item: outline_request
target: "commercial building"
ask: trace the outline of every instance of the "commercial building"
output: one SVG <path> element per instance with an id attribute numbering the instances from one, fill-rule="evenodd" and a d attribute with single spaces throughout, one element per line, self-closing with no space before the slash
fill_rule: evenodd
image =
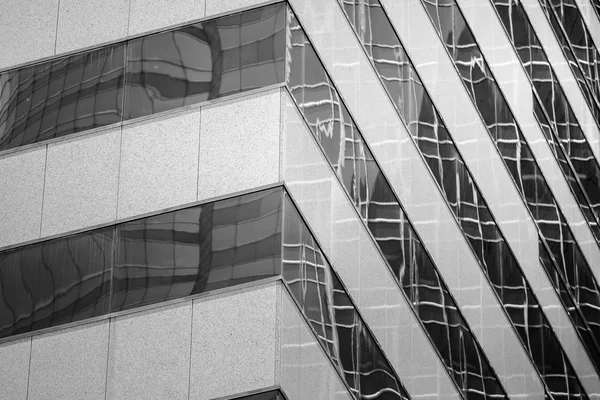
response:
<path id="1" fill-rule="evenodd" d="M 5 0 L 0 6 L 0 399 L 395 399 L 600 398 L 600 46 L 600 2 L 593 0 L 157 0 Z"/>

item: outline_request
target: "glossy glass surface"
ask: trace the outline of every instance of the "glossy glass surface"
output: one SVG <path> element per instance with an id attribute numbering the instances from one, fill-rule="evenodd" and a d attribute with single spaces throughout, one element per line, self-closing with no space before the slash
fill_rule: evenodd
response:
<path id="1" fill-rule="evenodd" d="M 125 119 L 143 116 L 281 82 L 284 78 L 285 22 L 285 3 L 280 3 L 232 15 L 129 41 L 127 51 L 127 92 L 125 112 Z"/>
<path id="2" fill-rule="evenodd" d="M 513 43 L 522 64 L 533 84 L 534 94 L 534 105 L 536 116 L 540 122 L 548 125 L 550 130 L 543 129 L 563 172 L 598 243 L 600 243 L 600 167 L 597 162 L 571 107 L 521 3 L 514 0 L 492 0 L 509 37 Z M 554 18 L 554 13 L 549 14 Z"/>
<path id="3" fill-rule="evenodd" d="M 120 225 L 117 229 L 117 253 L 114 274 L 114 285 L 111 311 L 118 311 L 235 285 L 280 274 L 281 257 L 281 220 L 282 216 L 281 189 L 265 191 L 137 220 Z"/>
<path id="4" fill-rule="evenodd" d="M 279 390 L 272 390 L 274 391 L 270 391 L 262 393 L 258 393 L 246 396 L 239 397 L 236 399 L 253 400 L 285 400 L 285 398 Z"/>
<path id="5" fill-rule="evenodd" d="M 459 223 L 467 241 L 471 246 L 483 270 L 499 297 L 512 322 L 521 321 L 521 304 L 515 304 L 513 300 L 522 298 L 530 289 L 525 277 L 482 196 L 447 129 L 394 30 L 379 0 L 339 0 L 365 50 L 399 114 L 409 129 L 412 137 L 438 184 L 443 196 Z M 574 324 L 579 331 L 589 331 L 590 327 L 571 297 L 570 292 L 566 290 L 561 275 L 556 272 L 555 263 L 550 259 L 544 264 L 556 287 Z M 581 336 L 590 347 L 590 355 L 598 354 L 598 348 L 590 331 Z M 540 307 L 536 300 L 530 300 L 531 307 Z M 524 347 L 528 347 L 525 337 L 521 337 Z M 505 295 L 508 291 L 518 295 L 509 296 Z M 567 164 L 566 171 L 574 175 Z M 589 314 L 594 319 L 596 314 Z"/>
<path id="6" fill-rule="evenodd" d="M 38 64 L 0 73 L 0 151 L 5 150 L 160 112 L 279 83 L 284 82 L 285 34 L 285 3 L 278 3 L 151 35 L 65 57 L 60 57 Z"/>
<path id="7" fill-rule="evenodd" d="M 125 47 L 123 43 L 53 60 L 7 72 L 0 73 L 0 151 L 103 126 L 121 121 L 123 106 L 123 91 L 125 68 Z"/>
<path id="8" fill-rule="evenodd" d="M 286 195 L 283 243 L 283 278 L 310 326 L 335 367 L 347 384 L 356 399 L 408 399 L 409 396 L 360 315 L 336 273 L 328 262 L 288 196 Z"/>
<path id="9" fill-rule="evenodd" d="M 109 313 L 109 308 L 114 237 L 114 226 L 90 232 L 52 240 L 14 249 L 0 253 L 0 337 L 4 337 L 32 331 L 98 316 Z"/>
<path id="10" fill-rule="evenodd" d="M 533 84 L 534 94 L 534 114 L 585 217 L 596 237 L 600 237 L 597 215 L 598 209 L 591 206 L 588 194 L 593 198 L 600 199 L 600 188 L 597 183 L 589 186 L 594 190 L 587 190 L 580 180 L 586 178 L 584 174 L 579 174 L 568 157 L 558 132 L 562 130 L 579 132 L 579 138 L 583 137 L 569 104 L 522 5 L 512 0 L 494 0 L 493 3 L 507 32 L 513 43 L 521 61 Z M 568 292 L 573 294 L 574 304 L 582 313 L 582 318 L 572 318 L 573 323 L 578 320 L 591 330 L 595 340 L 582 339 L 590 354 L 598 353 L 598 341 L 600 337 L 600 302 L 597 283 L 578 246 L 560 210 L 555 205 L 557 211 L 548 216 L 547 212 L 543 217 L 546 224 L 553 220 L 559 224 L 559 229 L 553 235 L 551 228 L 541 229 L 542 233 L 549 233 L 548 243 L 557 262 L 556 267 L 547 270 L 551 277 L 557 273 L 552 270 L 557 269 L 560 278 L 565 284 L 555 286 L 568 311 L 567 304 L 573 302 L 566 299 L 563 290 L 566 283 Z M 599 372 L 600 370 L 600 358 L 591 357 Z M 588 166 L 596 165 L 594 158 L 590 156 Z M 550 268 L 554 263 L 550 262 L 545 264 Z M 544 99 L 541 105 L 538 99 Z M 576 327 L 580 333 L 582 327 Z M 544 188 L 544 181 L 539 189 Z M 594 348 L 590 347 L 595 342 Z"/>
<path id="11" fill-rule="evenodd" d="M 556 203 L 527 143 L 524 138 L 460 10 L 454 0 L 437 1 L 433 0 L 421 0 L 441 40 L 454 62 L 460 77 L 475 106 L 478 110 L 495 145 L 535 221 L 541 235 L 541 239 L 552 251 L 552 255 L 559 264 L 556 269 L 569 284 L 569 288 L 574 298 L 579 299 L 579 293 L 597 297 L 597 293 L 588 292 L 588 281 L 578 281 L 579 277 L 573 273 L 579 269 L 589 269 Z M 586 395 L 569 361 L 527 282 L 514 275 L 508 275 L 509 281 L 504 285 L 514 288 L 512 292 L 497 291 L 503 303 L 520 304 L 520 310 L 513 310 L 509 315 L 541 376 L 549 395 L 559 398 Z M 516 265 L 510 266 L 514 259 L 508 251 L 493 252 L 499 257 L 496 262 L 503 265 L 503 269 L 517 269 Z M 502 276 L 491 276 L 491 282 L 503 282 Z M 540 349 L 535 341 L 543 340 L 544 349 Z M 591 315 L 587 322 L 598 320 Z M 581 309 L 584 315 L 586 311 L 582 302 Z M 595 303 L 591 303 L 590 311 Z"/>
<path id="12" fill-rule="evenodd" d="M 271 189 L 139 219 L 114 226 L 21 247 L 0 253 L 0 338 L 128 309 L 187 296 L 281 274 L 281 240 L 283 209 L 282 200 L 283 188 Z"/>
<path id="13" fill-rule="evenodd" d="M 288 85 L 295 101 L 305 118 L 311 130 L 342 183 L 386 259 L 400 285 L 420 319 L 456 386 L 465 396 L 505 398 L 506 394 L 483 352 L 442 279 L 376 162 L 342 100 L 294 15 L 290 14 L 289 70 Z"/>
<path id="14" fill-rule="evenodd" d="M 550 24 L 574 74 L 584 96 L 600 127 L 600 72 L 599 68 L 600 56 L 582 16 L 574 0 L 540 0 L 541 6 L 549 20 Z"/>

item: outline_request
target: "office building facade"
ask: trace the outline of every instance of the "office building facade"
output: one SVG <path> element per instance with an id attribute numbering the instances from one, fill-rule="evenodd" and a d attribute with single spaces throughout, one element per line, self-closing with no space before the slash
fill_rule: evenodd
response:
<path id="1" fill-rule="evenodd" d="M 600 3 L 595 0 L 182 0 L 168 2 L 157 0 L 8 0 L 0 8 L 0 399 L 395 399 L 600 398 Z"/>

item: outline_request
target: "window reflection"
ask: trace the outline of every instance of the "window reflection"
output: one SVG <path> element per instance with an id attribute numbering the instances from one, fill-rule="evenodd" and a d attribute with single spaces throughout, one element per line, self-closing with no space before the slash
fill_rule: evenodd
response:
<path id="1" fill-rule="evenodd" d="M 0 253 L 0 338 L 90 318 L 108 313 L 110 292 L 110 273 L 112 262 L 114 228 L 111 227 L 63 238 L 46 241 Z"/>
<path id="2" fill-rule="evenodd" d="M 281 255 L 281 189 L 229 199 L 146 218 L 122 224 L 117 229 L 117 258 L 114 274 L 114 291 L 111 311 L 118 311 L 231 286 L 279 274 Z"/>
<path id="3" fill-rule="evenodd" d="M 413 307 L 458 389 L 466 395 L 490 397 L 507 397 L 505 392 L 446 286 L 406 216 L 392 190 L 332 83 L 314 50 L 298 23 L 294 15 L 290 13 L 290 33 L 288 69 L 288 86 L 297 105 L 303 114 L 311 130 L 374 238 Z"/>
<path id="4" fill-rule="evenodd" d="M 38 64 L 0 73 L 0 151 L 30 144 L 140 117 L 282 82 L 284 78 L 285 36 L 285 3 L 278 3 L 190 25 L 69 56 L 63 56 Z"/>
<path id="5" fill-rule="evenodd" d="M 124 44 L 118 44 L 113 46 L 78 54 L 0 74 L 0 151 L 103 126 L 121 121 L 123 96 L 124 72 Z"/>
<path id="6" fill-rule="evenodd" d="M 129 41 L 127 50 L 128 54 L 126 119 L 147 115 L 277 83 L 283 80 L 285 29 L 285 5 L 281 3 L 185 27 Z"/>

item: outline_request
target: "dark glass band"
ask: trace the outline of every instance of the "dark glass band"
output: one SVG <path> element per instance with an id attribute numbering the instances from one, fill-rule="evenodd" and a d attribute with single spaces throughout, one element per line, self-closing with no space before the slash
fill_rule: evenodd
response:
<path id="1" fill-rule="evenodd" d="M 274 84 L 284 82 L 285 34 L 285 3 L 278 3 L 134 39 L 69 56 L 57 58 L 38 64 L 0 73 L 0 151 L 35 143 L 132 119 Z"/>

